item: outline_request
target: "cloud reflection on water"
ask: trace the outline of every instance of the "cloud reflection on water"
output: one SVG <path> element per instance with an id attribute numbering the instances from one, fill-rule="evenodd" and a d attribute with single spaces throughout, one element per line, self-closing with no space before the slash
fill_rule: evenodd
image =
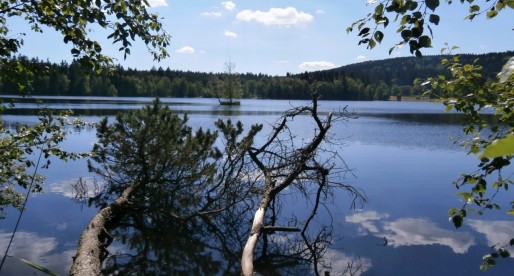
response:
<path id="1" fill-rule="evenodd" d="M 394 247 L 414 245 L 428 245 L 437 244 L 449 246 L 456 253 L 466 253 L 471 246 L 475 244 L 474 238 L 470 233 L 464 232 L 456 232 L 441 228 L 436 225 L 427 219 L 409 218 L 402 218 L 395 221 L 388 222 L 384 222 L 384 229 L 387 237 Z"/>
<path id="2" fill-rule="evenodd" d="M 476 231 L 485 235 L 489 246 L 496 245 L 503 245 L 508 244 L 510 240 L 514 237 L 514 221 L 488 221 L 482 220 L 468 219 L 467 222 L 472 229 Z"/>
<path id="3" fill-rule="evenodd" d="M 417 245 L 432 245 L 437 244 L 450 247 L 454 252 L 462 254 L 467 252 L 470 247 L 475 244 L 475 240 L 472 234 L 465 232 L 458 232 L 452 231 L 439 227 L 428 219 L 424 218 L 402 218 L 394 220 L 388 220 L 389 214 L 381 214 L 375 211 L 361 211 L 345 218 L 347 222 L 358 224 L 359 228 L 359 235 L 363 235 L 367 232 L 377 237 L 386 238 L 389 245 L 395 247 Z"/>
<path id="4" fill-rule="evenodd" d="M 82 197 L 91 197 L 95 196 L 97 192 L 102 188 L 103 182 L 99 181 L 92 177 L 82 177 L 84 178 L 75 179 L 77 178 L 65 180 L 58 182 L 52 183 L 49 185 L 50 189 L 50 192 L 60 194 L 66 197 L 73 198 L 77 196 L 78 191 Z"/>
<path id="5" fill-rule="evenodd" d="M 327 249 L 327 250 L 323 257 L 323 261 L 324 261 L 330 264 L 332 271 L 336 273 L 333 275 L 338 275 L 337 273 L 342 273 L 342 275 L 358 275 L 365 274 L 372 266 L 372 261 L 368 258 L 357 258 L 354 256 L 345 254 L 344 252 L 334 249 Z"/>
<path id="6" fill-rule="evenodd" d="M 359 225 L 359 235 L 366 235 L 370 232 L 377 235 L 380 231 L 378 224 L 381 220 L 389 217 L 389 215 L 385 213 L 381 214 L 375 211 L 366 211 L 364 212 L 360 212 L 350 216 L 346 216 L 345 220 L 348 222 L 354 223 Z"/>
<path id="7" fill-rule="evenodd" d="M 25 259 L 49 269 L 60 275 L 64 275 L 68 273 L 68 270 L 71 265 L 72 257 L 75 253 L 75 250 L 69 250 L 63 251 L 57 250 L 58 244 L 56 237 L 43 237 L 37 234 L 38 233 L 18 231 L 10 248 L 9 255 Z M 37 271 L 29 266 L 24 264 L 13 258 L 8 258 L 2 271 L 3 275 L 24 275 L 31 274 L 35 275 Z M 3 253 L 7 246 L 12 233 L 0 232 L 0 247 Z"/>

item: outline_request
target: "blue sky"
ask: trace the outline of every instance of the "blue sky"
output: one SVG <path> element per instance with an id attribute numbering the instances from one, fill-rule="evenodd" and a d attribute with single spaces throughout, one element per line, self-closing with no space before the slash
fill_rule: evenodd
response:
<path id="1" fill-rule="evenodd" d="M 331 0 L 317 1 L 308 0 L 282 1 L 261 0 L 219 1 L 191 0 L 187 1 L 171 0 L 150 0 L 151 12 L 158 13 L 166 29 L 172 36 L 170 50 L 171 57 L 159 63 L 153 61 L 142 43 L 134 43 L 132 54 L 125 60 L 106 39 L 102 30 L 93 30 L 92 35 L 99 38 L 106 53 L 116 57 L 119 63 L 126 67 L 148 69 L 154 66 L 179 70 L 210 72 L 223 72 L 225 68 L 224 64 L 229 60 L 235 64 L 235 71 L 243 73 L 249 72 L 276 75 L 326 69 L 363 61 L 410 55 L 408 47 L 402 48 L 388 55 L 389 48 L 399 41 L 400 36 L 395 33 L 396 27 L 392 22 L 381 45 L 372 50 L 357 45 L 358 38 L 356 33 L 346 34 L 346 28 L 353 22 L 363 17 L 375 8 L 364 0 L 336 1 Z M 488 20 L 481 17 L 470 22 L 463 19 L 467 14 L 467 7 L 455 1 L 451 6 L 442 1 L 441 5 L 435 12 L 441 16 L 440 25 L 434 27 L 433 49 L 424 50 L 424 54 L 439 54 L 445 42 L 461 47 L 456 53 L 481 53 L 514 50 L 514 10 L 510 9 L 504 10 L 496 19 Z M 15 21 L 16 29 L 27 33 L 22 53 L 29 56 L 34 56 L 56 62 L 63 60 L 70 60 L 69 46 L 63 44 L 60 35 L 48 30 L 41 34 L 30 33 L 21 21 Z"/>

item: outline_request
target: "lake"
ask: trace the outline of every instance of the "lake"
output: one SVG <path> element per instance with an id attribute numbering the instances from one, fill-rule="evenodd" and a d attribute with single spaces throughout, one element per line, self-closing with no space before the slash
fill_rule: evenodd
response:
<path id="1" fill-rule="evenodd" d="M 504 210 L 486 212 L 485 216 L 470 215 L 462 228 L 456 230 L 448 218 L 448 209 L 461 206 L 462 202 L 454 195 L 459 191 L 451 184 L 461 173 L 474 171 L 478 163 L 477 157 L 467 154 L 450 136 L 461 137 L 460 114 L 445 113 L 442 104 L 427 102 L 351 102 L 321 101 L 318 108 L 322 114 L 347 108 L 359 118 L 335 122 L 331 132 L 343 142 L 341 154 L 353 173 L 346 175 L 345 182 L 363 190 L 369 202 L 354 210 L 350 209 L 351 199 L 343 193 L 336 193 L 334 202 L 329 207 L 332 213 L 333 231 L 340 239 L 335 240 L 325 257 L 332 263 L 333 276 L 344 270 L 349 262 L 362 265 L 365 275 L 506 275 L 512 272 L 512 259 L 501 260 L 486 273 L 479 270 L 483 255 L 488 253 L 491 245 L 507 243 L 514 234 L 514 223 Z M 72 201 L 72 185 L 80 178 L 90 181 L 96 177 L 88 172 L 85 160 L 65 163 L 55 160 L 48 170 L 39 171 L 47 177 L 44 194 L 31 195 L 9 254 L 32 261 L 63 275 L 68 273 L 80 234 L 97 210 Z M 178 113 L 188 113 L 190 125 L 211 129 L 218 118 L 240 120 L 247 127 L 255 123 L 264 123 L 266 131 L 287 109 L 307 103 L 306 101 L 242 100 L 241 105 L 232 107 L 220 106 L 216 99 L 160 99 Z M 42 105 L 58 109 L 72 109 L 82 120 L 95 122 L 116 112 L 141 107 L 152 102 L 151 98 L 91 98 L 47 97 Z M 69 150 L 89 151 L 96 139 L 94 129 L 86 128 L 79 131 L 72 131 L 63 147 Z M 9 112 L 2 117 L 6 125 L 35 122 L 36 117 L 30 114 L 38 105 L 21 100 L 16 105 L 19 110 Z M 17 210 L 7 209 L 6 219 L 0 222 L 0 249 L 5 250 L 18 214 Z M 1 275 L 34 274 L 34 270 L 12 258 L 8 258 Z M 313 129 L 297 120 L 293 129 L 307 135 Z M 503 193 L 497 199 L 501 202 L 510 202 Z M 116 246 L 111 250 L 124 250 Z M 194 266 L 189 271 L 195 275 Z M 508 171 L 504 176 L 512 176 Z"/>

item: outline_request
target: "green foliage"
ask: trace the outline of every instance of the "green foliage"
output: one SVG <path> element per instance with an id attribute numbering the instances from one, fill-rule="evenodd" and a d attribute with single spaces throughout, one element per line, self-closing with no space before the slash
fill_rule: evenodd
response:
<path id="1" fill-rule="evenodd" d="M 483 256 L 483 261 L 481 265 L 480 264 L 480 269 L 484 271 L 490 268 L 496 264 L 496 259 L 501 258 L 507 258 L 511 256 L 510 252 L 504 247 L 508 246 L 512 246 L 514 244 L 513 242 L 514 240 L 511 240 L 509 245 L 507 245 L 500 247 L 496 245 L 492 246 L 492 248 L 494 251 L 490 253 Z"/>
<path id="2" fill-rule="evenodd" d="M 465 203 L 459 208 L 452 208 L 449 212 L 450 220 L 456 228 L 462 227 L 469 212 L 483 215 L 487 209 L 503 209 L 501 205 L 495 202 L 496 195 L 503 190 L 507 191 L 513 183 L 511 177 L 503 177 L 502 172 L 507 168 L 512 169 L 511 162 L 514 151 L 514 111 L 514 57 L 511 57 L 496 79 L 487 78 L 483 72 L 487 72 L 476 60 L 463 63 L 460 57 L 450 55 L 442 60 L 442 64 L 450 73 L 429 78 L 423 85 L 429 85 L 426 95 L 438 98 L 445 104 L 447 111 L 454 110 L 464 114 L 463 132 L 473 138 L 463 142 L 471 154 L 475 154 L 481 158 L 476 172 L 462 174 L 454 183 L 457 188 L 463 190 L 456 195 Z M 421 49 L 431 46 L 430 38 L 432 34 L 431 25 L 439 25 L 440 17 L 435 13 L 441 5 L 439 0 L 423 0 L 419 1 L 403 0 L 380 0 L 374 11 L 365 18 L 357 21 L 347 30 L 351 32 L 355 26 L 361 31 L 358 35 L 362 38 L 358 44 L 369 42 L 365 37 L 376 31 L 379 25 L 386 27 L 389 20 L 387 16 L 394 15 L 399 27 L 397 31 L 403 40 L 390 49 L 390 53 L 397 47 L 409 44 L 411 53 L 422 57 Z M 493 18 L 507 8 L 514 9 L 514 1 L 497 0 L 489 1 L 459 0 L 469 6 L 467 19 L 472 20 L 477 16 L 485 14 L 486 19 Z M 484 270 L 494 266 L 498 257 L 507 258 L 511 253 L 503 246 L 492 253 L 485 256 L 480 268 Z M 457 47 L 448 49 L 447 45 L 441 50 L 450 52 Z M 508 210 L 507 214 L 514 214 L 514 207 Z M 429 31 L 430 37 L 426 38 L 425 28 Z M 446 0 L 447 4 L 452 4 L 452 0 Z M 373 31 L 369 24 L 375 25 Z M 370 3 L 376 4 L 377 0 Z M 512 239 L 509 245 L 513 244 Z"/>
<path id="3" fill-rule="evenodd" d="M 235 64 L 229 60 L 225 64 L 225 68 L 226 70 L 222 77 L 222 81 L 217 81 L 214 79 L 216 87 L 215 88 L 215 94 L 219 100 L 221 104 L 225 104 L 232 105 L 240 103 L 236 100 L 241 97 L 242 89 L 240 80 L 239 75 L 233 71 L 235 68 Z"/>
<path id="4" fill-rule="evenodd" d="M 119 51 L 123 52 L 125 58 L 130 52 L 131 42 L 139 38 L 147 45 L 150 52 L 155 60 L 160 60 L 168 56 L 166 49 L 169 43 L 169 36 L 164 30 L 156 15 L 147 11 L 148 3 L 144 1 L 107 0 L 103 1 L 56 1 L 50 0 L 34 1 L 24 0 L 20 1 L 10 0 L 0 2 L 0 78 L 5 94 L 19 93 L 26 95 L 33 91 L 34 80 L 39 88 L 44 83 L 49 85 L 48 89 L 52 91 L 66 91 L 70 84 L 78 79 L 88 79 L 77 72 L 70 76 L 76 78 L 71 80 L 61 72 L 51 72 L 48 67 L 40 67 L 24 58 L 14 57 L 22 47 L 24 34 L 13 34 L 10 28 L 14 19 L 24 20 L 34 32 L 43 32 L 44 27 L 55 30 L 61 34 L 64 42 L 73 45 L 71 53 L 85 73 L 93 72 L 105 74 L 113 64 L 112 58 L 103 54 L 101 45 L 90 36 L 93 28 L 99 27 L 107 30 L 109 34 L 107 38 L 120 45 Z M 12 205 L 20 208 L 21 196 L 16 190 L 16 186 L 27 188 L 31 182 L 35 180 L 34 191 L 41 191 L 41 177 L 30 174 L 28 170 L 35 167 L 34 156 L 39 150 L 47 161 L 44 167 L 50 165 L 48 158 L 53 155 L 65 160 L 77 158 L 81 154 L 74 154 L 63 151 L 59 148 L 59 143 L 63 141 L 66 133 L 67 117 L 57 117 L 48 110 L 42 110 L 39 124 L 32 126 L 24 126 L 17 129 L 8 129 L 0 124 L 0 148 L 2 152 L 0 159 L 0 181 L 3 185 L 0 192 L 0 206 Z M 117 90 L 107 84 L 104 91 L 116 96 Z M 79 88 L 85 92 L 91 92 L 91 87 L 83 85 Z M 2 105 L 0 111 L 5 112 L 6 108 Z M 80 87 L 70 87 L 75 89 Z"/>
<path id="5" fill-rule="evenodd" d="M 69 113 L 64 113 L 57 116 L 50 110 L 45 109 L 40 111 L 39 120 L 38 124 L 30 126 L 23 125 L 16 128 L 10 127 L 10 128 L 0 124 L 0 132 L 2 135 L 0 138 L 0 150 L 2 153 L 0 156 L 0 182 L 2 185 L 0 192 L 0 212 L 4 207 L 9 205 L 20 209 L 23 198 L 17 187 L 21 187 L 26 189 L 33 183 L 31 192 L 41 192 L 43 177 L 30 171 L 31 170 L 38 170 L 37 161 L 39 154 L 43 159 L 42 168 L 47 168 L 51 164 L 50 157 L 53 156 L 57 158 L 65 160 L 74 159 L 85 156 L 84 154 L 72 153 L 62 150 L 59 145 L 64 140 L 70 126 L 81 127 L 84 123 L 76 121 L 69 121 L 68 118 Z"/>
<path id="6" fill-rule="evenodd" d="M 156 101 L 153 106 L 148 106 L 140 110 L 117 114 L 115 124 L 108 125 L 108 119 L 104 118 L 97 127 L 97 134 L 99 141 L 94 146 L 92 153 L 92 159 L 89 163 L 90 170 L 104 177 L 108 182 L 108 190 L 103 192 L 105 197 L 113 194 L 116 198 L 130 184 L 136 182 L 145 182 L 148 187 L 162 183 L 174 182 L 178 185 L 182 185 L 175 177 L 186 172 L 191 178 L 202 170 L 206 175 L 207 180 L 215 176 L 212 166 L 207 163 L 202 163 L 208 158 L 220 159 L 220 153 L 217 149 L 212 147 L 217 137 L 217 133 L 205 132 L 200 128 L 194 135 L 191 127 L 187 125 L 187 116 L 180 118 L 174 114 L 166 107 L 161 107 L 159 101 Z M 207 165 L 202 168 L 200 164 Z"/>
<path id="7" fill-rule="evenodd" d="M 163 28 L 157 15 L 148 12 L 146 1 L 100 0 L 94 1 L 55 1 L 51 0 L 35 1 L 24 0 L 20 1 L 10 0 L 0 2 L 0 66 L 4 72 L 2 78 L 14 80 L 22 89 L 31 74 L 30 68 L 24 67 L 19 63 L 9 66 L 9 60 L 19 51 L 23 44 L 23 34 L 12 35 L 9 25 L 12 19 L 16 17 L 25 21 L 34 32 L 43 32 L 44 26 L 61 33 L 64 42 L 72 45 L 71 55 L 76 58 L 83 67 L 97 73 L 101 72 L 112 66 L 113 61 L 111 57 L 104 55 L 100 43 L 90 36 L 93 28 L 102 28 L 108 31 L 107 38 L 120 46 L 119 50 L 125 57 L 130 54 L 131 43 L 138 38 L 148 46 L 148 50 L 155 60 L 160 60 L 169 56 L 166 48 L 169 44 L 170 37 Z M 9 70 L 4 70 L 5 66 Z"/>
<path id="8" fill-rule="evenodd" d="M 251 142 L 258 129 L 252 130 L 251 134 L 240 142 L 238 140 L 243 131 L 241 123 L 218 122 L 218 127 L 223 135 L 225 150 L 221 151 L 215 146 L 218 136 L 218 132 L 205 131 L 200 128 L 195 131 L 187 123 L 187 115 L 181 118 L 170 110 L 167 106 L 162 106 L 157 99 L 153 105 L 142 109 L 118 114 L 114 123 L 109 125 L 107 118 L 103 119 L 97 127 L 98 142 L 94 145 L 88 166 L 91 171 L 101 176 L 105 181 L 104 189 L 89 202 L 99 205 L 109 204 L 123 193 L 125 189 L 134 183 L 141 183 L 142 188 L 132 194 L 133 205 L 148 209 L 151 203 L 151 211 L 159 211 L 161 206 L 167 210 L 170 216 L 181 219 L 185 219 L 191 216 L 224 210 L 247 195 L 246 189 L 250 189 L 251 185 L 243 185 L 240 179 L 242 147 L 247 145 L 246 141 Z"/>
<path id="9" fill-rule="evenodd" d="M 507 191 L 514 182 L 510 177 L 504 178 L 501 172 L 507 168 L 511 168 L 511 160 L 513 156 L 514 142 L 513 136 L 514 130 L 514 76 L 511 70 L 499 75 L 499 80 L 495 81 L 485 79 L 482 74 L 482 68 L 476 61 L 470 64 L 462 64 L 458 55 L 447 59 L 443 59 L 442 63 L 451 73 L 450 77 L 440 76 L 429 79 L 425 84 L 430 85 L 430 90 L 426 92 L 438 96 L 447 107 L 447 110 L 455 110 L 464 114 L 466 119 L 462 129 L 465 134 L 472 135 L 472 139 L 465 141 L 464 145 L 469 149 L 469 153 L 479 155 L 481 160 L 477 170 L 472 173 L 465 173 L 454 183 L 457 188 L 467 191 L 456 194 L 464 202 L 462 207 L 449 210 L 450 219 L 457 228 L 462 226 L 468 213 L 484 214 L 486 210 L 495 209 L 499 210 L 503 207 L 494 201 L 497 194 L 503 190 Z M 502 246 L 498 252 L 486 255 L 480 268 L 484 270 L 494 265 L 498 256 L 502 257 L 510 255 L 509 251 Z M 510 60 L 506 67 L 514 60 Z M 490 120 L 493 115 L 495 120 Z M 514 213 L 512 209 L 508 213 Z"/>
<path id="10" fill-rule="evenodd" d="M 417 78 L 426 78 L 436 75 L 450 75 L 440 63 L 441 58 L 448 58 L 447 55 L 425 57 L 421 59 L 413 57 L 405 57 L 376 61 L 370 61 L 347 65 L 342 67 L 324 71 L 306 72 L 300 74 L 283 76 L 282 77 L 248 73 L 235 75 L 234 95 L 244 98 L 288 99 L 309 99 L 312 88 L 317 88 L 324 100 L 388 100 L 390 96 L 421 96 L 423 92 L 419 87 L 413 86 L 413 81 Z M 186 72 L 160 68 L 145 70 L 126 69 L 119 66 L 111 73 L 84 75 L 78 62 L 56 64 L 34 59 L 29 60 L 18 56 L 15 61 L 34 68 L 33 85 L 24 89 L 32 95 L 102 96 L 151 97 L 195 97 L 214 98 L 221 93 L 226 74 L 219 73 Z M 461 56 L 462 63 L 467 63 L 479 58 L 479 65 L 483 67 L 483 76 L 487 79 L 494 79 L 508 57 L 514 53 L 511 52 L 474 55 L 470 54 Z M 11 94 L 17 90 L 15 83 L 4 79 L 0 84 L 0 93 Z"/>
<path id="11" fill-rule="evenodd" d="M 509 134 L 511 135 L 506 135 L 505 137 L 498 139 L 497 139 L 484 149 L 484 151 L 482 155 L 482 158 L 495 158 L 499 157 L 504 156 L 514 155 L 514 134 Z"/>
<path id="12" fill-rule="evenodd" d="M 441 4 L 439 0 L 385 0 L 377 1 L 368 1 L 368 4 L 376 5 L 373 11 L 367 14 L 367 16 L 354 22 L 354 23 L 346 29 L 348 33 L 353 32 L 357 28 L 359 39 L 358 45 L 366 45 L 368 49 L 373 49 L 378 41 L 379 44 L 384 36 L 383 32 L 378 29 L 381 27 L 386 28 L 393 20 L 398 26 L 396 31 L 400 36 L 402 40 L 389 49 L 389 54 L 399 47 L 408 45 L 411 53 L 418 57 L 422 55 L 423 48 L 432 48 L 431 42 L 433 35 L 432 27 L 440 24 L 440 16 L 435 12 L 440 8 Z M 463 4 L 465 3 L 469 5 L 469 13 L 464 19 L 472 20 L 477 16 L 485 14 L 488 19 L 493 18 L 506 8 L 514 9 L 514 1 L 510 0 L 482 1 L 484 3 L 479 4 L 472 0 L 458 0 Z M 452 0 L 444 0 L 448 4 L 452 4 Z"/>

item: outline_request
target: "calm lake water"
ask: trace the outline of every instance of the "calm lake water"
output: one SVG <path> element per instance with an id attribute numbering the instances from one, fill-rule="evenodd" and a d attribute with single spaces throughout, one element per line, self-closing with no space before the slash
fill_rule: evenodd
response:
<path id="1" fill-rule="evenodd" d="M 507 243 L 514 234 L 514 221 L 504 214 L 505 210 L 487 212 L 485 216 L 470 216 L 463 227 L 457 231 L 448 219 L 448 209 L 462 206 L 452 182 L 463 172 L 472 172 L 478 163 L 476 157 L 468 154 L 449 137 L 461 135 L 460 114 L 445 113 L 442 104 L 423 102 L 332 102 L 320 101 L 319 106 L 322 113 L 341 110 L 345 107 L 359 118 L 334 123 L 332 132 L 343 141 L 342 156 L 354 174 L 347 174 L 345 181 L 364 191 L 368 199 L 367 203 L 356 210 L 350 210 L 351 199 L 343 193 L 337 194 L 331 208 L 335 235 L 340 237 L 328 251 L 326 257 L 331 261 L 334 272 L 344 270 L 348 262 L 364 265 L 364 275 L 507 275 L 512 273 L 514 266 L 512 259 L 500 260 L 496 266 L 484 273 L 478 269 L 483 255 L 487 253 L 491 245 Z M 55 160 L 49 170 L 41 171 L 47 178 L 44 194 L 31 195 L 28 204 L 9 254 L 35 262 L 63 275 L 68 273 L 80 234 L 97 210 L 71 201 L 71 184 L 81 177 L 91 181 L 95 176 L 88 173 L 85 160 L 65 163 Z M 179 113 L 188 113 L 192 126 L 212 129 L 214 120 L 221 118 L 242 121 L 245 127 L 257 122 L 266 124 L 276 122 L 286 109 L 308 103 L 304 101 L 244 100 L 239 107 L 222 107 L 213 99 L 160 99 Z M 122 110 L 139 108 L 153 101 L 148 98 L 90 98 L 78 100 L 73 98 L 56 97 L 47 99 L 43 105 L 58 109 L 72 109 L 84 120 L 93 122 Z M 64 146 L 67 150 L 89 151 L 96 138 L 94 129 L 73 130 Z M 37 106 L 21 101 L 16 106 L 20 110 L 3 116 L 4 124 L 30 123 L 36 120 L 35 116 L 25 115 Z M 7 209 L 6 219 L 0 222 L 0 251 L 5 249 L 18 214 L 17 210 Z M 24 275 L 38 273 L 12 258 L 8 258 L 1 275 Z M 307 135 L 314 129 L 296 119 L 294 129 Z M 499 201 L 508 202 L 501 195 Z"/>

